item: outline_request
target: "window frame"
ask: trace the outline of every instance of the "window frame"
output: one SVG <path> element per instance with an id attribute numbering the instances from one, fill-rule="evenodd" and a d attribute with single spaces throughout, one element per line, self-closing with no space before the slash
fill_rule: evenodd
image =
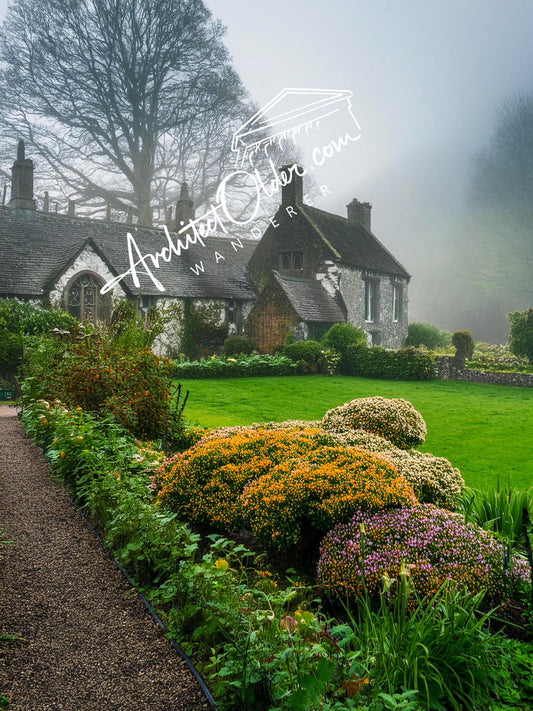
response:
<path id="1" fill-rule="evenodd" d="M 393 323 L 397 323 L 402 319 L 402 314 L 403 288 L 401 284 L 397 283 L 393 283 L 392 306 Z"/>
<path id="2" fill-rule="evenodd" d="M 378 290 L 379 282 L 374 279 L 365 279 L 364 309 L 365 323 L 376 323 L 378 320 Z"/>

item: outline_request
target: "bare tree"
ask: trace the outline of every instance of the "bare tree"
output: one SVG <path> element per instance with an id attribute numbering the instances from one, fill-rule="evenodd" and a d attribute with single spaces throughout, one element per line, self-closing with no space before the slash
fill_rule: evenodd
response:
<path id="1" fill-rule="evenodd" d="M 223 45 L 224 27 L 213 19 L 201 0 L 13 0 L 0 37 L 0 123 L 4 137 L 24 138 L 29 149 L 45 160 L 47 170 L 39 166 L 40 175 L 59 182 L 70 198 L 104 209 L 107 204 L 120 211 L 132 206 L 139 222 L 150 225 L 152 210 L 173 203 L 182 180 L 187 180 L 200 200 L 206 202 L 216 189 L 220 175 L 231 163 L 231 133 L 255 111 Z"/>

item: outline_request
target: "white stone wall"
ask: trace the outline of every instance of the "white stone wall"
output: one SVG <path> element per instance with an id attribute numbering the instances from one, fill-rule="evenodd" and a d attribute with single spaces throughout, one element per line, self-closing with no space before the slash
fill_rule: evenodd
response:
<path id="1" fill-rule="evenodd" d="M 372 343 L 372 333 L 378 333 L 380 346 L 396 349 L 402 347 L 407 335 L 408 317 L 408 281 L 391 276 L 368 272 L 358 269 L 351 269 L 341 266 L 339 270 L 341 294 L 347 307 L 347 321 L 368 333 L 369 343 Z M 365 276 L 374 279 L 378 285 L 376 313 L 376 320 L 372 323 L 365 322 Z M 401 319 L 396 323 L 393 318 L 393 290 L 395 284 L 402 286 Z"/>

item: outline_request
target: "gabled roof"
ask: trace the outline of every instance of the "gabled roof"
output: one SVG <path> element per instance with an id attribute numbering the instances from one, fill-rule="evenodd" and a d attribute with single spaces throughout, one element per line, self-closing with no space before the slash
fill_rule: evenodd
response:
<path id="1" fill-rule="evenodd" d="M 290 304 L 302 321 L 313 322 L 337 323 L 346 320 L 340 307 L 320 283 L 316 280 L 301 279 L 293 277 L 282 277 L 277 271 L 273 271 L 273 277 L 288 299 Z"/>
<path id="2" fill-rule="evenodd" d="M 373 234 L 360 224 L 341 216 L 330 213 L 308 205 L 299 205 L 299 210 L 303 214 L 332 253 L 332 257 L 344 265 L 378 272 L 382 272 L 407 279 L 411 276 L 403 266 L 384 246 Z"/>
<path id="3" fill-rule="evenodd" d="M 129 270 L 127 243 L 127 233 L 131 232 L 142 255 L 155 254 L 168 244 L 163 230 L 82 218 L 72 218 L 52 213 L 37 212 L 29 216 L 5 207 L 0 209 L 0 294 L 38 297 L 46 293 L 65 270 L 85 248 L 92 247 L 117 276 Z M 204 244 L 190 244 L 179 256 L 173 255 L 168 264 L 161 259 L 158 269 L 153 268 L 153 274 L 165 288 L 164 292 L 159 291 L 151 279 L 139 269 L 139 287 L 135 286 L 130 274 L 119 283 L 131 294 L 157 295 L 164 297 L 221 298 L 252 299 L 256 296 L 246 271 L 246 265 L 257 243 L 251 240 L 209 236 L 204 239 Z M 170 233 L 175 242 L 178 236 L 174 233 Z M 195 265 L 203 265 L 203 271 L 199 270 Z"/>

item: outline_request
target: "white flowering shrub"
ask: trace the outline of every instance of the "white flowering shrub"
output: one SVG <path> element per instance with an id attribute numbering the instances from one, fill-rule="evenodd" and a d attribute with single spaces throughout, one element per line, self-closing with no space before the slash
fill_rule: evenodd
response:
<path id="1" fill-rule="evenodd" d="M 422 416 L 413 406 L 410 402 L 402 399 L 389 399 L 377 396 L 375 397 L 357 399 L 328 411 L 322 420 L 322 424 L 325 429 L 332 431 L 341 432 L 348 429 L 361 429 L 385 438 L 401 449 L 406 449 L 423 443 L 427 433 L 426 424 Z"/>
<path id="2" fill-rule="evenodd" d="M 342 432 L 330 432 L 331 436 L 338 442 L 346 446 L 356 446 L 375 454 L 379 454 L 380 458 L 390 463 L 412 484 L 420 501 L 431 503 L 453 510 L 457 504 L 458 498 L 464 486 L 464 481 L 459 471 L 446 459 L 414 450 L 402 450 L 384 438 L 361 430 L 346 430 Z"/>

